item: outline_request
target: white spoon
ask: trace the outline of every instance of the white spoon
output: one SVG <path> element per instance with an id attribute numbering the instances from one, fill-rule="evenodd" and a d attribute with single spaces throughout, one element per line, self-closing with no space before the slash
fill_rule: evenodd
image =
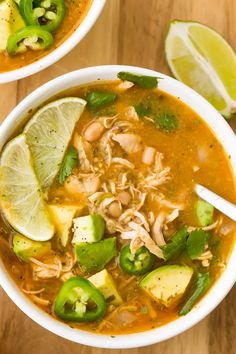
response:
<path id="1" fill-rule="evenodd" d="M 227 216 L 233 220 L 236 221 L 236 205 L 226 200 L 200 184 L 196 184 L 195 189 L 196 194 L 201 198 L 210 204 Z"/>

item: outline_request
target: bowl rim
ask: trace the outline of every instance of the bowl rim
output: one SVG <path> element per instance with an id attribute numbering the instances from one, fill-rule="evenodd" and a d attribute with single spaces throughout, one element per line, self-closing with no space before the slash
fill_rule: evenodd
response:
<path id="1" fill-rule="evenodd" d="M 109 335 L 91 333 L 81 330 L 71 328 L 67 325 L 58 321 L 41 310 L 28 300 L 24 294 L 20 291 L 6 270 L 1 260 L 0 263 L 0 284 L 5 291 L 15 304 L 29 317 L 44 328 L 68 340 L 82 344 L 100 348 L 119 349 L 124 349 L 141 347 L 161 342 L 179 334 L 190 328 L 207 316 L 224 298 L 233 286 L 236 280 L 235 266 L 236 258 L 236 244 L 235 244 L 225 270 L 221 276 L 194 309 L 190 313 L 156 329 L 152 329 L 148 331 L 131 334 L 113 336 Z M 45 84 L 34 91 L 29 95 L 12 111 L 1 125 L 0 134 L 0 151 L 4 144 L 24 119 L 29 109 L 35 109 L 40 103 L 60 92 L 70 88 L 101 79 L 109 80 L 116 78 L 116 74 L 120 71 L 129 71 L 135 74 L 156 76 L 162 78 L 159 82 L 159 88 L 175 96 L 187 104 L 202 117 L 202 118 L 215 133 L 217 137 L 221 142 L 226 152 L 231 155 L 231 165 L 233 172 L 235 178 L 236 174 L 236 138 L 234 133 L 222 116 L 200 95 L 182 83 L 164 74 L 151 70 L 138 67 L 113 65 L 84 68 L 61 76 Z"/>
<path id="2" fill-rule="evenodd" d="M 0 84 L 16 81 L 34 74 L 47 68 L 57 62 L 72 50 L 85 36 L 93 26 L 97 20 L 101 13 L 107 0 L 92 0 L 92 3 L 86 15 L 82 21 L 73 33 L 60 45 L 51 52 L 40 59 L 27 65 L 20 68 L 5 72 L 0 73 Z"/>

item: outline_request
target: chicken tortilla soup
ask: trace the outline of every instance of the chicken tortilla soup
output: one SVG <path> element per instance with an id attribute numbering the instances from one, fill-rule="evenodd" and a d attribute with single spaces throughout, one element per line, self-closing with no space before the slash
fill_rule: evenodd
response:
<path id="1" fill-rule="evenodd" d="M 134 75 L 130 73 L 120 72 L 116 81 L 101 81 L 64 92 L 38 108 L 27 118 L 27 122 L 3 148 L 0 163 L 0 196 L 1 212 L 0 253 L 5 266 L 25 296 L 43 310 L 55 318 L 77 328 L 98 333 L 114 335 L 145 331 L 160 326 L 188 313 L 216 281 L 224 270 L 234 243 L 236 224 L 219 212 L 211 205 L 198 198 L 194 191 L 195 184 L 200 183 L 231 201 L 236 202 L 235 183 L 228 156 L 212 131 L 194 111 L 180 100 L 158 89 L 158 78 Z"/>
<path id="2" fill-rule="evenodd" d="M 0 0 L 0 73 L 18 69 L 34 62 L 53 51 L 65 41 L 78 27 L 86 15 L 91 5 L 92 0 L 33 0 Z"/>

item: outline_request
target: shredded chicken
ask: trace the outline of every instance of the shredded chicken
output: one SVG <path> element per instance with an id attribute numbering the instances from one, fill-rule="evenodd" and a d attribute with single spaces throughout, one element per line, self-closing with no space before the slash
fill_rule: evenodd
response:
<path id="1" fill-rule="evenodd" d="M 200 255 L 197 259 L 202 261 L 203 260 L 211 260 L 213 257 L 212 252 L 209 250 L 206 251 Z"/>
<path id="2" fill-rule="evenodd" d="M 131 169 L 134 169 L 135 167 L 131 162 L 125 159 L 117 157 L 115 157 L 112 159 L 112 163 L 119 164 Z"/>
<path id="3" fill-rule="evenodd" d="M 110 129 L 116 121 L 117 120 L 117 116 L 114 116 L 110 117 L 101 117 L 97 120 L 100 122 L 101 122 L 106 129 Z"/>
<path id="4" fill-rule="evenodd" d="M 156 201 L 160 206 L 164 206 L 170 209 L 174 209 L 183 210 L 185 209 L 185 205 L 182 203 L 173 202 L 168 200 L 163 197 L 165 196 L 156 193 L 152 193 L 152 199 Z"/>
<path id="5" fill-rule="evenodd" d="M 131 221 L 128 225 L 132 231 L 133 230 L 136 231 L 136 237 L 140 238 L 143 242 L 146 247 L 147 248 L 148 248 L 150 252 L 154 254 L 159 258 L 164 258 L 162 250 L 156 244 L 150 236 L 150 235 L 143 227 L 136 223 Z M 131 248 L 131 252 L 134 253 L 136 253 L 132 250 Z"/>
<path id="6" fill-rule="evenodd" d="M 64 186 L 65 186 L 66 191 L 72 195 L 84 195 L 89 196 L 93 194 L 99 190 L 101 183 L 100 178 L 94 174 L 93 173 L 84 177 L 79 178 L 76 176 L 72 175 L 67 178 Z"/>
<path id="7" fill-rule="evenodd" d="M 35 295 L 31 294 L 30 296 L 34 303 L 36 303 L 43 306 L 48 306 L 50 303 L 50 301 L 45 299 L 43 299 Z"/>
<path id="8" fill-rule="evenodd" d="M 36 295 L 41 293 L 45 291 L 45 288 L 42 288 L 38 290 L 28 290 L 24 288 L 22 287 L 24 286 L 21 286 L 21 290 L 25 293 L 29 295 Z"/>
<path id="9" fill-rule="evenodd" d="M 74 143 L 73 141 L 74 146 L 77 150 L 78 151 L 79 163 L 80 170 L 87 172 L 91 171 L 92 169 L 92 151 L 91 144 L 85 141 L 81 136 L 76 133 L 75 132 L 74 139 Z"/>
<path id="10" fill-rule="evenodd" d="M 60 276 L 60 280 L 64 282 L 68 280 L 69 279 L 75 275 L 71 272 L 66 272 L 68 273 L 65 273 Z"/>
<path id="11" fill-rule="evenodd" d="M 138 211 L 135 211 L 134 213 L 135 219 L 139 224 L 144 226 L 144 227 L 149 233 L 150 229 L 149 224 L 144 214 Z"/>
<path id="12" fill-rule="evenodd" d="M 195 226 L 189 226 L 187 229 L 188 232 L 190 232 L 194 231 L 198 229 L 201 229 L 205 231 L 209 231 L 214 229 L 218 225 L 218 221 L 217 219 L 214 223 L 208 226 L 203 227 Z"/>
<path id="13" fill-rule="evenodd" d="M 163 212 L 163 211 L 159 213 L 153 225 L 152 230 L 152 234 L 153 238 L 157 244 L 158 246 L 162 246 L 166 244 L 164 236 L 163 231 L 168 229 L 168 224 L 174 221 L 179 215 L 179 211 L 178 209 L 174 209 L 169 215 L 167 212 Z"/>
<path id="14" fill-rule="evenodd" d="M 166 244 L 163 233 L 163 228 L 166 217 L 166 215 L 164 212 L 160 212 L 162 213 L 159 213 L 156 219 L 152 228 L 152 234 L 153 238 L 158 246 L 162 246 Z"/>
<path id="15" fill-rule="evenodd" d="M 113 140 L 113 141 L 117 142 L 126 153 L 130 154 L 135 153 L 141 150 L 142 148 L 142 141 L 141 137 L 135 134 L 127 133 L 125 134 L 118 134 L 114 135 Z"/>
<path id="16" fill-rule="evenodd" d="M 126 80 L 125 80 L 120 83 L 119 84 L 117 87 L 120 91 L 124 91 L 134 86 L 134 83 Z"/>
<path id="17" fill-rule="evenodd" d="M 58 256 L 53 254 L 51 256 L 50 254 L 44 257 L 41 261 L 35 258 L 31 257 L 30 260 L 33 271 L 33 276 L 36 280 L 41 278 L 42 279 L 48 279 L 56 277 L 56 278 L 60 278 L 61 274 L 69 272 L 73 267 L 76 261 L 74 254 L 70 254 L 68 251 L 63 259 Z M 63 267 L 62 262 L 66 264 Z"/>
<path id="18" fill-rule="evenodd" d="M 137 236 L 133 238 L 132 237 L 130 244 L 130 249 L 132 254 L 135 254 L 138 250 L 140 248 L 145 245 L 144 241 L 138 236 Z"/>
<path id="19" fill-rule="evenodd" d="M 129 119 L 138 121 L 139 119 L 138 115 L 134 107 L 133 106 L 129 106 L 125 113 L 126 117 Z"/>
<path id="20" fill-rule="evenodd" d="M 167 223 L 173 222 L 177 217 L 178 219 L 179 214 L 179 210 L 178 209 L 174 209 L 176 210 L 173 210 L 173 212 L 167 216 L 166 220 L 166 224 Z"/>

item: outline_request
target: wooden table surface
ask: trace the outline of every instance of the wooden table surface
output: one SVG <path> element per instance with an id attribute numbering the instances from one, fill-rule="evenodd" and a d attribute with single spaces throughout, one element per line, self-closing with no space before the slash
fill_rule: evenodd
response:
<path id="1" fill-rule="evenodd" d="M 28 78 L 8 84 L 0 85 L 0 121 L 2 121 L 17 103 L 36 88 L 48 81 L 60 75 L 79 68 L 104 64 L 125 64 L 145 67 L 168 73 L 164 57 L 164 40 L 169 21 L 176 18 L 184 20 L 194 20 L 202 22 L 214 28 L 224 35 L 236 50 L 236 0 L 108 0 L 105 8 L 100 18 L 87 36 L 70 54 L 50 68 Z M 157 353 L 165 354 L 236 354 L 236 348 L 236 286 L 214 312 L 193 328 L 182 334 L 163 343 L 144 348 L 128 350 L 124 353 L 131 354 Z M 75 344 L 60 338 L 40 327 L 22 313 L 0 288 L 0 354 L 73 354 L 77 353 L 94 354 L 120 353 L 125 351 L 116 351 L 91 348 Z M 236 122 L 231 123 L 236 129 Z"/>

